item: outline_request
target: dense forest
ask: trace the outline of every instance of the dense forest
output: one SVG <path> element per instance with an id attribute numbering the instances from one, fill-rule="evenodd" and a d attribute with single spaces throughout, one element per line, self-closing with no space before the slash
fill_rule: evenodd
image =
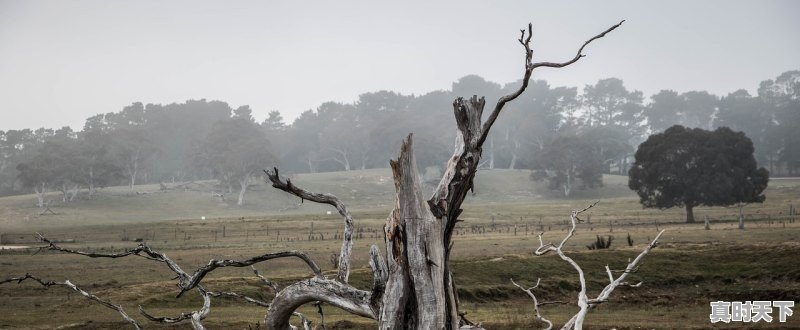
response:
<path id="1" fill-rule="evenodd" d="M 519 86 L 521 81 L 501 85 L 470 74 L 453 83 L 451 90 L 435 91 L 422 95 L 404 95 L 389 91 L 363 93 L 354 103 L 328 102 L 302 113 L 291 123 L 286 123 L 278 111 L 271 111 L 265 120 L 257 122 L 248 106 L 233 107 L 222 101 L 193 100 L 165 105 L 134 103 L 119 111 L 96 115 L 87 119 L 82 130 L 42 128 L 0 131 L 0 195 L 36 193 L 41 197 L 44 192 L 60 191 L 64 202 L 71 201 L 81 190 L 93 195 L 97 188 L 112 185 L 129 185 L 132 192 L 135 184 L 217 179 L 222 190 L 240 195 L 240 203 L 247 187 L 262 169 L 275 165 L 289 173 L 335 171 L 387 167 L 388 161 L 399 149 L 401 138 L 410 132 L 415 134 L 417 160 L 421 169 L 435 173 L 445 164 L 455 136 L 451 104 L 456 96 L 486 95 L 487 100 L 494 100 Z M 532 169 L 531 180 L 546 180 L 551 188 L 567 196 L 572 188 L 589 188 L 602 185 L 602 173 L 625 174 L 637 146 L 650 135 L 676 125 L 708 129 L 725 126 L 744 133 L 753 140 L 757 161 L 775 176 L 795 176 L 800 166 L 800 71 L 788 71 L 774 79 L 761 82 L 756 96 L 740 89 L 722 97 L 703 91 L 677 92 L 665 89 L 647 98 L 616 78 L 603 79 L 578 91 L 578 87 L 554 87 L 543 81 L 533 81 L 525 94 L 509 105 L 489 136 L 480 168 Z"/>

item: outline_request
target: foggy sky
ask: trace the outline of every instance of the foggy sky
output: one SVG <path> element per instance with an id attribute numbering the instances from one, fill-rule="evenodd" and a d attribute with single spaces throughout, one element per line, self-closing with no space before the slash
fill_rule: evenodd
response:
<path id="1" fill-rule="evenodd" d="M 495 82 L 506 83 L 522 78 L 524 53 L 518 42 L 519 30 L 531 21 L 534 27 L 533 47 L 536 61 L 563 61 L 572 57 L 582 42 L 623 19 L 627 21 L 620 29 L 588 46 L 581 62 L 564 69 L 536 69 L 534 79 L 544 79 L 557 86 L 583 86 L 608 77 L 622 78 L 628 88 L 642 90 L 647 97 L 661 90 L 707 90 L 720 96 L 744 87 L 754 94 L 759 82 L 800 67 L 800 1 L 516 1 L 408 1 L 387 3 L 370 1 L 54 1 L 0 1 L 0 130 L 68 126 L 80 131 L 86 118 L 98 113 L 115 112 L 133 102 L 170 103 L 203 98 L 228 102 L 231 106 L 250 105 L 258 122 L 271 110 L 279 110 L 289 122 L 301 112 L 329 101 L 353 102 L 361 93 L 386 89 L 411 95 L 449 88 L 452 82 L 466 74 L 477 74 Z"/>

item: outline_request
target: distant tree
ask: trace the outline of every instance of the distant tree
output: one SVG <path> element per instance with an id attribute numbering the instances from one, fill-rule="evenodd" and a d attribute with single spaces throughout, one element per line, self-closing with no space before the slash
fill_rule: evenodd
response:
<path id="1" fill-rule="evenodd" d="M 273 110 L 268 113 L 268 116 L 261 125 L 269 131 L 281 131 L 286 129 L 286 125 L 282 116 L 279 111 Z"/>
<path id="2" fill-rule="evenodd" d="M 615 125 L 624 127 L 630 132 L 631 136 L 638 135 L 641 131 L 641 124 L 644 119 L 642 115 L 644 108 L 642 104 L 643 100 L 642 92 L 638 91 L 628 91 L 624 85 L 622 80 L 617 78 L 607 78 L 599 81 L 594 85 L 588 85 L 584 88 L 584 92 L 582 97 L 586 118 L 585 123 L 589 126 L 598 126 Z"/>
<path id="3" fill-rule="evenodd" d="M 772 172 L 774 162 L 779 162 L 785 166 L 790 175 L 796 175 L 800 164 L 800 70 L 783 72 L 774 80 L 762 81 L 758 93 L 762 103 L 774 114 L 772 123 L 774 127 L 766 132 L 765 141 L 765 147 L 771 171 Z"/>
<path id="4" fill-rule="evenodd" d="M 569 197 L 574 188 L 584 189 L 602 186 L 602 179 L 603 161 L 599 151 L 586 135 L 565 135 L 556 138 L 543 149 L 535 159 L 535 170 L 531 175 L 531 180 L 547 180 L 550 190 L 562 190 L 564 197 Z"/>
<path id="5" fill-rule="evenodd" d="M 104 187 L 113 183 L 123 177 L 123 170 L 115 162 L 110 150 L 112 146 L 111 139 L 108 133 L 101 131 L 84 130 L 78 142 L 77 153 L 79 164 L 78 175 L 77 180 L 88 189 L 88 193 L 90 197 L 94 196 L 98 187 Z"/>
<path id="6" fill-rule="evenodd" d="M 111 136 L 113 145 L 112 149 L 115 157 L 115 162 L 123 169 L 127 179 L 130 192 L 132 192 L 136 183 L 137 178 L 147 165 L 146 161 L 158 151 L 158 150 L 144 128 L 140 126 L 128 126 L 115 130 Z"/>
<path id="7" fill-rule="evenodd" d="M 490 137 L 489 164 L 494 163 L 494 148 L 498 149 L 508 156 L 502 161 L 507 161 L 508 168 L 512 169 L 529 166 L 535 154 L 543 150 L 544 146 L 551 141 L 566 121 L 570 113 L 578 107 L 577 89 L 562 87 L 551 88 L 547 82 L 542 80 L 531 81 L 528 88 L 531 92 L 521 97 L 518 103 L 510 105 L 509 116 L 498 120 L 498 130 Z M 522 81 L 504 85 L 504 91 L 510 92 L 522 85 Z"/>
<path id="8" fill-rule="evenodd" d="M 318 108 L 317 112 L 318 118 L 323 126 L 322 130 L 317 131 L 319 138 L 319 145 L 321 149 L 321 154 L 326 156 L 325 158 L 333 161 L 341 165 L 340 170 L 349 171 L 354 168 L 359 160 L 363 164 L 365 153 L 368 147 L 365 135 L 369 127 L 361 122 L 361 117 L 357 114 L 355 106 L 348 104 L 328 102 Z"/>
<path id="9" fill-rule="evenodd" d="M 612 174 L 611 168 L 612 164 L 616 164 L 618 174 L 624 174 L 627 170 L 627 157 L 633 153 L 634 149 L 630 144 L 627 134 L 624 128 L 617 126 L 604 126 L 600 127 L 590 127 L 581 132 L 581 139 L 591 147 L 599 158 L 602 164 L 602 173 Z"/>
<path id="10" fill-rule="evenodd" d="M 646 108 L 644 114 L 647 119 L 651 132 L 662 132 L 667 128 L 677 124 L 687 127 L 707 129 L 711 127 L 712 117 L 717 108 L 719 100 L 716 96 L 704 91 L 692 91 L 681 94 L 671 90 L 663 90 L 651 97 L 652 101 Z"/>
<path id="11" fill-rule="evenodd" d="M 39 207 L 44 207 L 44 194 L 53 189 L 60 191 L 62 195 L 62 201 L 67 202 L 74 199 L 80 184 L 78 178 L 78 170 L 81 165 L 76 150 L 77 142 L 72 139 L 58 139 L 51 136 L 50 140 L 45 142 L 37 151 L 35 155 L 28 161 L 18 164 L 16 168 L 18 172 L 17 180 L 24 188 L 33 188 L 37 198 Z"/>
<path id="12" fill-rule="evenodd" d="M 719 104 L 719 110 L 714 121 L 714 126 L 719 127 L 728 127 L 736 131 L 741 131 L 751 139 L 754 147 L 755 152 L 754 156 L 758 162 L 769 166 L 777 157 L 779 146 L 771 140 L 770 132 L 774 131 L 776 127 L 775 116 L 775 107 L 765 103 L 763 99 L 759 97 L 753 97 L 745 90 L 738 90 L 720 99 Z"/>
<path id="13" fill-rule="evenodd" d="M 44 196 L 52 185 L 54 174 L 54 167 L 51 159 L 43 155 L 37 155 L 27 162 L 20 163 L 15 167 L 18 172 L 17 180 L 23 188 L 32 188 L 37 198 L 39 208 L 44 207 Z"/>
<path id="14" fill-rule="evenodd" d="M 238 205 L 244 205 L 247 188 L 253 175 L 264 168 L 264 164 L 273 163 L 274 159 L 268 148 L 268 142 L 262 129 L 247 115 L 235 115 L 231 119 L 219 122 L 214 126 L 209 134 L 202 143 L 198 152 L 198 159 L 206 166 L 212 169 L 217 179 L 223 184 L 228 186 L 228 190 L 231 194 L 235 186 L 239 186 Z"/>
<path id="15" fill-rule="evenodd" d="M 681 94 L 681 96 L 685 103 L 685 110 L 681 115 L 681 124 L 687 127 L 710 129 L 711 127 L 713 116 L 717 110 L 719 99 L 716 95 L 711 94 L 705 91 L 691 91 Z"/>
<path id="16" fill-rule="evenodd" d="M 686 102 L 677 92 L 670 90 L 661 90 L 660 92 L 651 96 L 652 101 L 646 108 L 644 113 L 647 119 L 648 125 L 652 132 L 662 132 L 673 125 L 680 124 L 677 117 L 683 112 L 686 107 Z"/>
<path id="17" fill-rule="evenodd" d="M 676 125 L 661 133 L 652 135 L 638 147 L 635 157 L 635 162 L 629 172 L 629 188 L 637 192 L 644 207 L 664 209 L 679 206 L 685 207 L 687 215 L 686 222 L 694 222 L 693 208 L 700 205 L 713 206 L 732 205 L 742 203 L 759 203 L 765 200 L 763 192 L 767 185 L 770 173 L 764 168 L 757 168 L 753 152 L 753 142 L 743 133 L 724 127 L 711 131 L 699 129 L 689 129 Z"/>
<path id="18" fill-rule="evenodd" d="M 144 128 L 151 143 L 158 148 L 158 152 L 150 156 L 147 160 L 147 171 L 150 175 L 150 183 L 156 180 L 183 181 L 190 177 L 192 178 L 209 179 L 208 175 L 203 175 L 202 168 L 193 163 L 192 151 L 203 138 L 208 135 L 213 125 L 218 122 L 229 118 L 232 110 L 227 103 L 219 101 L 210 101 L 202 100 L 188 100 L 184 103 L 174 103 L 166 105 L 154 104 L 146 104 L 145 109 L 146 122 Z"/>

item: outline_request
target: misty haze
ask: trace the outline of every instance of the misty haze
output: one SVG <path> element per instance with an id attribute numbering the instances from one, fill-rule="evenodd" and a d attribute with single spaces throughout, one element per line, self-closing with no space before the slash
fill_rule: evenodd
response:
<path id="1" fill-rule="evenodd" d="M 796 223 L 800 201 L 800 29 L 800 5 L 790 1 L 577 2 L 568 4 L 519 1 L 374 4 L 366 1 L 335 3 L 48 1 L 0 0 L 0 307 L 1 329 L 110 329 L 123 328 L 266 329 L 594 329 L 617 328 L 679 329 L 799 328 L 800 319 L 792 313 L 800 297 L 800 224 Z"/>

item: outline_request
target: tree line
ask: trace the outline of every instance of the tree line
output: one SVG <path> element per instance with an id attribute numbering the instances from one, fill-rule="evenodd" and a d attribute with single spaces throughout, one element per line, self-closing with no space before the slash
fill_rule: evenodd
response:
<path id="1" fill-rule="evenodd" d="M 503 85 L 469 74 L 454 82 L 450 90 L 435 91 L 420 95 L 405 95 L 389 91 L 364 93 L 353 103 L 328 102 L 305 112 L 288 124 L 278 111 L 271 111 L 263 122 L 256 121 L 249 106 L 233 107 L 222 101 L 193 100 L 165 105 L 134 103 L 119 111 L 96 115 L 87 119 L 82 130 L 44 128 L 0 131 L 0 195 L 36 192 L 41 206 L 46 191 L 60 191 L 64 202 L 74 199 L 82 189 L 92 196 L 98 187 L 126 184 L 133 191 L 135 184 L 217 179 L 221 190 L 237 195 L 241 205 L 252 176 L 272 165 L 278 165 L 288 173 L 336 171 L 386 167 L 402 143 L 397 137 L 413 131 L 417 142 L 416 158 L 422 170 L 439 171 L 446 162 L 455 137 L 450 104 L 456 96 L 486 95 L 487 100 L 494 100 L 519 88 L 522 80 Z M 608 78 L 584 87 L 579 94 L 578 87 L 555 87 L 542 80 L 531 81 L 526 94 L 507 105 L 506 115 L 498 119 L 483 148 L 484 156 L 480 168 L 532 169 L 532 180 L 545 180 L 554 191 L 568 196 L 572 190 L 601 186 L 603 173 L 626 174 L 637 146 L 652 134 L 661 132 L 676 124 L 691 128 L 711 129 L 723 126 L 743 132 L 753 141 L 757 162 L 768 169 L 773 176 L 796 175 L 800 162 L 800 71 L 788 71 L 771 80 L 762 81 L 756 96 L 742 89 L 721 97 L 704 91 L 677 92 L 665 89 L 646 99 L 641 91 L 629 89 L 620 78 Z"/>

